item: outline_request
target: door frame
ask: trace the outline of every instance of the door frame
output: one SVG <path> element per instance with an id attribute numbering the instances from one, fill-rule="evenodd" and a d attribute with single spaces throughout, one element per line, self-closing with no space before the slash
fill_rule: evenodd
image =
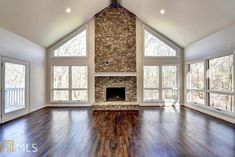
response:
<path id="1" fill-rule="evenodd" d="M 29 113 L 30 109 L 29 103 L 30 97 L 29 91 L 30 79 L 29 72 L 30 68 L 30 64 L 29 62 L 16 59 L 9 58 L 5 57 L 1 57 L 1 94 L 1 123 L 4 123 L 8 121 L 19 117 Z M 10 63 L 24 65 L 25 67 L 25 107 L 21 109 L 17 110 L 7 113 L 4 112 L 5 108 L 5 62 Z"/>

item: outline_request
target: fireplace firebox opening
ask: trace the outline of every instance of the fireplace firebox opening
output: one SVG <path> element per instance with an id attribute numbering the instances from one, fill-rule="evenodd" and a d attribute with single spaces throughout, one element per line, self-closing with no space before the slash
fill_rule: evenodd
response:
<path id="1" fill-rule="evenodd" d="M 125 101 L 126 97 L 125 99 L 125 87 L 109 87 L 107 88 L 106 89 L 106 101 Z"/>

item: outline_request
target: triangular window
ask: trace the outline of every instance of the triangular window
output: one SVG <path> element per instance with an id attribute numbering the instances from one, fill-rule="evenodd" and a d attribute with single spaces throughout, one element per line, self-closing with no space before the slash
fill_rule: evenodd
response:
<path id="1" fill-rule="evenodd" d="M 57 57 L 67 57 L 74 56 L 79 57 L 86 56 L 87 54 L 87 32 L 88 31 L 84 30 L 76 36 L 71 39 L 55 50 L 54 51 L 54 56 Z"/>
<path id="2" fill-rule="evenodd" d="M 163 57 L 176 56 L 176 50 L 171 47 L 152 34 L 149 32 L 145 30 L 144 31 L 144 54 L 145 56 L 154 57 Z"/>

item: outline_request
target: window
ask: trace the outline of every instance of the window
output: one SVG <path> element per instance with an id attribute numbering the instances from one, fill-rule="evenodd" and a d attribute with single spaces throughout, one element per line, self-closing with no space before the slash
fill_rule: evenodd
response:
<path id="1" fill-rule="evenodd" d="M 188 66 L 187 83 L 187 101 L 199 104 L 205 104 L 204 99 L 205 97 L 204 92 L 204 64 L 203 62 L 199 62 L 197 63 L 191 64 Z"/>
<path id="2" fill-rule="evenodd" d="M 26 94 L 26 77 L 27 79 L 26 72 L 26 65 L 22 64 L 7 62 L 5 62 L 5 66 L 4 72 L 5 76 L 4 81 L 4 88 L 5 86 L 4 93 L 4 98 L 5 96 L 4 103 L 4 109 L 5 107 L 4 113 L 8 113 L 14 111 L 16 111 L 22 109 L 26 107 L 26 100 L 25 102 Z"/>
<path id="3" fill-rule="evenodd" d="M 171 102 L 177 100 L 178 95 L 177 80 L 177 67 L 175 66 L 162 66 L 162 99 L 167 102 Z"/>
<path id="4" fill-rule="evenodd" d="M 177 86 L 177 67 L 175 66 L 162 66 L 162 87 L 165 88 L 176 88 Z"/>
<path id="5" fill-rule="evenodd" d="M 174 101 L 178 100 L 178 89 L 177 70 L 177 66 L 144 66 L 144 91 L 143 97 L 145 102 L 151 102 L 162 101 L 162 100 L 165 102 L 176 102 Z M 160 76 L 162 77 L 160 82 Z"/>
<path id="6" fill-rule="evenodd" d="M 87 67 L 85 66 L 73 66 L 71 67 L 72 71 L 72 101 L 80 101 L 78 100 L 84 101 L 88 100 L 87 94 L 88 82 L 88 78 Z"/>
<path id="7" fill-rule="evenodd" d="M 234 107 L 233 98 L 234 100 L 233 93 L 233 55 L 229 55 L 231 56 L 226 56 L 209 60 L 209 105 L 213 108 L 217 109 L 218 110 L 222 110 L 232 112 L 234 111 Z"/>
<path id="8" fill-rule="evenodd" d="M 70 57 L 74 56 L 77 57 L 82 57 L 87 56 L 87 31 L 85 30 L 79 34 L 71 39 L 55 50 L 54 51 L 54 56 L 57 57 Z"/>
<path id="9" fill-rule="evenodd" d="M 193 64 L 188 64 L 187 83 L 187 102 L 191 102 L 204 105 L 210 107 L 208 108 L 219 110 L 219 111 L 234 112 L 234 99 L 233 78 L 234 80 L 233 73 L 233 54 L 228 56 L 220 57 Z M 204 63 L 209 66 L 204 67 Z M 207 76 L 208 78 L 203 77 Z"/>
<path id="10" fill-rule="evenodd" d="M 188 81 L 189 79 L 188 84 L 188 89 L 204 89 L 204 63 L 202 62 L 198 62 L 200 63 L 190 64 L 189 66 Z"/>
<path id="11" fill-rule="evenodd" d="M 155 57 L 163 57 L 176 56 L 176 50 L 171 47 L 159 39 L 148 31 L 146 30 L 144 30 L 144 48 L 145 48 L 144 52 L 144 56 Z"/>
<path id="12" fill-rule="evenodd" d="M 53 80 L 52 97 L 52 101 L 78 101 L 87 102 L 88 100 L 88 73 L 87 66 L 53 66 Z"/>
<path id="13" fill-rule="evenodd" d="M 159 66 L 144 66 L 144 101 L 155 101 L 159 100 Z"/>
<path id="14" fill-rule="evenodd" d="M 218 110 L 222 110 L 232 112 L 234 112 L 234 99 L 232 95 L 223 94 L 211 93 L 210 94 L 210 106 L 211 106 L 216 109 Z"/>
<path id="15" fill-rule="evenodd" d="M 69 66 L 54 66 L 53 69 L 53 100 L 56 101 L 68 101 L 69 99 Z"/>
<path id="16" fill-rule="evenodd" d="M 204 105 L 205 104 L 204 100 L 205 94 L 204 96 L 204 91 L 189 90 L 188 90 L 187 94 L 187 98 L 189 102 L 191 102 Z"/>
<path id="17" fill-rule="evenodd" d="M 217 58 L 210 60 L 209 61 L 209 89 L 215 91 L 223 91 L 232 92 L 233 90 L 233 56 L 231 55 L 229 56 L 228 56 Z"/>

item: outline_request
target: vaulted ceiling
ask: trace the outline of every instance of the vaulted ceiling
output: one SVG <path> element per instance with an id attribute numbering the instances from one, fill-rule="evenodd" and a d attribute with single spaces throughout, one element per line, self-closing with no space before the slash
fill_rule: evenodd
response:
<path id="1" fill-rule="evenodd" d="M 235 0 L 120 0 L 120 4 L 138 16 L 138 18 L 146 24 L 164 35 L 181 46 L 185 47 L 194 42 L 199 40 L 204 37 L 225 27 L 230 25 L 235 22 Z M 110 4 L 110 0 L 0 0 L 0 26 L 40 45 L 44 47 L 47 47 L 54 43 L 64 36 L 85 23 L 97 13 Z M 68 6 L 72 11 L 69 15 L 64 11 Z M 163 15 L 159 14 L 161 9 L 163 9 L 167 12 Z"/>

